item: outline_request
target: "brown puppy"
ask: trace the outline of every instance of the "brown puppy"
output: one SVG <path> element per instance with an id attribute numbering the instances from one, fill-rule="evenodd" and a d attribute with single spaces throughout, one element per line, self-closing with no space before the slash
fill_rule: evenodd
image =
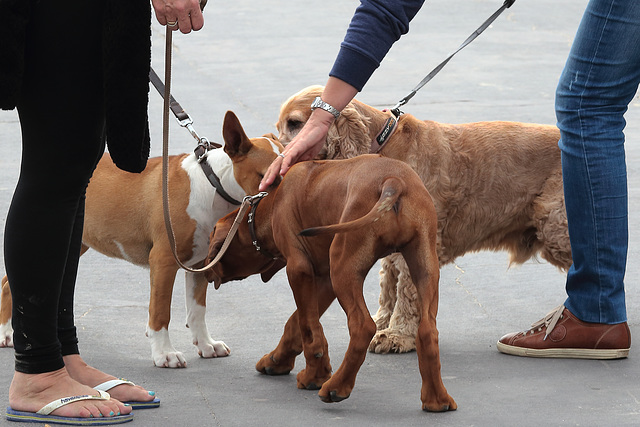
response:
<path id="1" fill-rule="evenodd" d="M 453 125 L 419 120 L 407 113 L 399 117 L 397 126 L 380 151 L 381 155 L 403 161 L 416 171 L 433 197 L 438 217 L 438 253 L 441 266 L 466 253 L 482 250 L 507 250 L 510 255 L 510 263 L 522 263 L 533 257 L 539 256 L 563 270 L 568 269 L 572 263 L 564 203 L 558 129 L 554 126 L 508 122 L 484 122 Z M 370 350 L 380 353 L 409 351 L 414 349 L 418 322 L 415 306 L 415 296 L 406 265 L 399 254 L 382 259 L 380 307 L 375 317 L 378 331 L 371 343 Z M 369 152 L 374 139 L 384 128 L 392 114 L 353 100 L 330 128 L 326 144 L 318 158 L 349 158 Z M 282 106 L 277 126 L 280 141 L 285 145 L 293 139 L 310 115 L 310 104 L 322 91 L 322 86 L 311 86 L 290 97 Z"/>
<path id="2" fill-rule="evenodd" d="M 99 163 L 87 188 L 86 208 L 83 235 L 83 253 L 92 248 L 110 257 L 119 258 L 150 269 L 150 296 L 147 334 L 150 340 L 154 364 L 159 367 L 187 367 L 184 355 L 172 346 L 168 331 L 171 314 L 171 300 L 175 277 L 179 267 L 172 254 L 164 224 L 162 202 L 162 158 L 151 158 L 141 174 L 132 174 L 117 169 L 106 153 Z M 217 220 L 238 207 L 220 196 L 207 178 L 194 153 L 169 157 L 169 186 L 171 214 L 179 257 L 187 266 L 197 266 L 205 259 L 208 249 L 208 238 Z M 207 151 L 204 160 L 218 177 L 224 190 L 238 201 L 247 193 L 256 193 L 261 177 L 282 147 L 272 134 L 249 140 L 235 114 L 228 111 L 223 126 L 224 148 Z M 214 340 L 209 334 L 205 320 L 207 282 L 202 273 L 185 272 L 187 324 L 198 352 L 204 358 L 227 356 L 230 350 L 224 342 Z M 2 280 L 2 301 L 0 311 L 0 347 L 12 346 L 11 310 L 12 302 L 6 275 Z"/>
<path id="3" fill-rule="evenodd" d="M 367 273 L 379 258 L 396 251 L 404 256 L 416 288 L 419 323 L 417 338 L 417 348 L 422 384 L 421 396 L 423 409 L 430 411 L 456 410 L 456 403 L 448 394 L 441 380 L 438 340 L 436 325 L 439 271 L 436 249 L 436 214 L 430 195 L 417 175 L 405 163 L 375 155 L 370 155 L 342 161 L 316 161 L 299 163 L 288 172 L 279 187 L 261 201 L 255 200 L 250 224 L 243 222 L 228 250 L 219 263 L 205 273 L 207 279 L 217 283 L 243 278 L 256 273 L 271 274 L 286 263 L 288 279 L 298 308 L 288 321 L 279 346 L 260 360 L 255 368 L 266 374 L 286 374 L 293 368 L 296 355 L 304 351 L 307 367 L 297 375 L 298 388 L 315 389 L 320 387 L 319 396 L 324 402 L 337 402 L 348 398 L 376 327 L 368 312 L 363 295 L 363 283 Z M 347 314 L 350 341 L 342 364 L 332 377 L 327 344 L 319 319 L 336 297 Z M 216 256 L 235 218 L 233 212 L 220 220 L 210 240 L 209 261 Z"/>

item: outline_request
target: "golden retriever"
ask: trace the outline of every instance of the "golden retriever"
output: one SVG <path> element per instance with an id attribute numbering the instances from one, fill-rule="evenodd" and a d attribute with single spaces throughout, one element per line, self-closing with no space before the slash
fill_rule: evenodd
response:
<path id="1" fill-rule="evenodd" d="M 447 124 L 419 120 L 409 114 L 402 114 L 398 120 L 396 128 L 381 149 L 380 154 L 406 162 L 416 171 L 433 197 L 438 219 L 438 254 L 441 267 L 466 253 L 483 250 L 509 251 L 511 266 L 539 256 L 562 270 L 567 270 L 572 262 L 564 201 L 560 151 L 558 146 L 559 132 L 556 126 L 499 121 L 458 124 Z M 382 259 L 379 308 L 375 316 L 377 331 L 368 350 L 379 353 L 411 351 L 415 349 L 415 339 L 419 319 L 415 293 L 406 264 L 399 253 Z M 325 159 L 348 158 L 370 152 L 372 143 L 392 115 L 353 99 L 330 128 L 326 143 L 318 157 Z M 310 105 L 322 92 L 323 86 L 310 86 L 295 94 L 282 104 L 277 126 L 281 143 L 285 145 L 295 137 L 310 115 Z"/>

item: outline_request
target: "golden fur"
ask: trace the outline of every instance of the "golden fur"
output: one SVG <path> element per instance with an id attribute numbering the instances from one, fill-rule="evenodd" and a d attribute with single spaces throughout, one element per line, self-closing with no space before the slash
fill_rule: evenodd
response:
<path id="1" fill-rule="evenodd" d="M 572 262 L 564 203 L 558 129 L 554 126 L 501 121 L 460 124 L 447 124 L 419 120 L 409 114 L 400 117 L 397 129 L 379 153 L 406 162 L 418 173 L 434 200 L 438 218 L 438 252 L 441 266 L 466 253 L 483 250 L 508 250 L 511 264 L 522 263 L 533 257 L 539 256 L 562 270 L 568 269 Z M 378 330 L 371 343 L 370 350 L 380 353 L 410 351 L 414 349 L 418 318 L 415 306 L 415 294 L 405 262 L 400 255 L 394 254 L 382 260 L 380 306 L 375 318 Z M 326 144 L 318 157 L 331 159 L 348 158 L 369 152 L 372 140 L 379 133 L 390 114 L 353 99 L 330 128 Z M 293 139 L 310 115 L 310 104 L 324 89 L 320 86 L 311 86 L 300 91 L 283 103 L 277 125 L 280 141 L 285 145 Z"/>

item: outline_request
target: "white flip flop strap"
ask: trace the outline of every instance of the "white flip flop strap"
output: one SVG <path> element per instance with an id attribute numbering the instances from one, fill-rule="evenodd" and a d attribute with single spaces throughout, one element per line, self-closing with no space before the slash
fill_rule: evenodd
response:
<path id="1" fill-rule="evenodd" d="M 48 415 L 57 409 L 68 404 L 78 401 L 91 400 L 110 400 L 110 395 L 106 391 L 98 390 L 100 396 L 88 395 L 81 395 L 72 397 L 62 398 L 49 403 L 39 410 L 36 414 L 44 415 Z"/>
<path id="2" fill-rule="evenodd" d="M 93 388 L 97 390 L 103 391 L 107 391 L 119 385 L 126 384 L 131 385 L 135 385 L 134 383 L 125 379 L 121 378 L 119 379 L 110 380 L 93 387 Z"/>

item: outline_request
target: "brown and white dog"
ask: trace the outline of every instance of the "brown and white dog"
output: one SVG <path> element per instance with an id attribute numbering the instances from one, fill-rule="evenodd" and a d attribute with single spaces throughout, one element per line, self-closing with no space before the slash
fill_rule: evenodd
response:
<path id="1" fill-rule="evenodd" d="M 252 212 L 244 215 L 252 219 L 240 226 L 226 253 L 216 265 L 205 273 L 208 280 L 219 283 L 263 272 L 268 277 L 286 263 L 286 272 L 298 308 L 288 321 L 278 347 L 259 361 L 255 368 L 268 375 L 288 374 L 293 368 L 296 356 L 304 351 L 307 367 L 297 374 L 297 388 L 320 390 L 319 397 L 326 402 L 338 402 L 349 397 L 376 326 L 368 311 L 363 294 L 363 284 L 367 273 L 379 258 L 393 252 L 400 252 L 405 258 L 416 289 L 419 326 L 417 337 L 417 350 L 422 381 L 421 397 L 423 409 L 429 411 L 456 410 L 456 404 L 446 391 L 441 378 L 437 323 L 439 269 L 436 247 L 437 216 L 431 198 L 420 179 L 411 168 L 402 162 L 375 155 L 369 155 L 341 161 L 315 161 L 299 163 L 289 170 L 278 187 L 263 199 L 254 199 Z M 332 375 L 327 343 L 319 319 L 336 297 L 347 315 L 350 338 L 349 345 L 340 368 Z M 220 220 L 211 236 L 208 260 L 214 259 L 220 250 L 236 216 L 235 212 Z"/>
<path id="2" fill-rule="evenodd" d="M 99 163 L 87 188 L 86 207 L 82 253 L 91 248 L 111 257 L 119 258 L 150 269 L 150 296 L 147 335 L 150 339 L 153 361 L 156 366 L 173 368 L 186 367 L 186 360 L 182 352 L 176 350 L 171 343 L 168 331 L 171 313 L 171 300 L 176 273 L 180 269 L 172 254 L 166 232 L 163 218 L 161 177 L 162 171 L 162 158 L 150 158 L 146 168 L 140 175 L 120 171 L 106 153 Z M 207 178 L 194 154 L 181 154 L 169 158 L 169 191 L 171 212 L 179 258 L 186 266 L 199 266 L 207 256 L 209 235 L 214 228 L 216 221 L 238 207 L 220 196 Z M 246 193 L 256 193 L 262 176 L 282 147 L 272 134 L 249 140 L 235 114 L 227 111 L 223 126 L 224 148 L 207 151 L 205 160 L 219 179 L 224 190 L 233 198 L 241 201 Z M 207 282 L 203 273 L 185 272 L 187 317 L 186 322 L 199 355 L 206 358 L 226 356 L 231 352 L 224 342 L 214 340 L 209 333 L 205 320 Z M 10 291 L 6 276 L 2 280 L 2 302 L 0 310 L 0 347 L 12 346 L 11 309 Z"/>
<path id="3" fill-rule="evenodd" d="M 380 154 L 409 164 L 418 174 L 433 197 L 438 217 L 438 253 L 441 266 L 450 263 L 465 253 L 483 250 L 507 250 L 510 255 L 510 264 L 522 263 L 537 255 L 564 271 L 572 264 L 564 201 L 558 129 L 553 126 L 500 121 L 459 124 L 447 124 L 419 120 L 408 114 L 400 115 L 396 128 L 381 149 Z M 415 306 L 415 296 L 406 265 L 400 255 L 392 255 L 382 260 L 380 306 L 375 318 L 378 331 L 371 343 L 370 350 L 378 353 L 412 351 L 415 347 L 414 339 L 418 324 Z M 370 152 L 373 141 L 384 128 L 391 116 L 391 112 L 378 110 L 354 99 L 330 128 L 326 143 L 318 158 L 349 158 Z M 310 104 L 324 89 L 320 86 L 310 86 L 293 95 L 282 105 L 277 125 L 280 141 L 285 145 L 293 139 L 310 115 Z"/>

